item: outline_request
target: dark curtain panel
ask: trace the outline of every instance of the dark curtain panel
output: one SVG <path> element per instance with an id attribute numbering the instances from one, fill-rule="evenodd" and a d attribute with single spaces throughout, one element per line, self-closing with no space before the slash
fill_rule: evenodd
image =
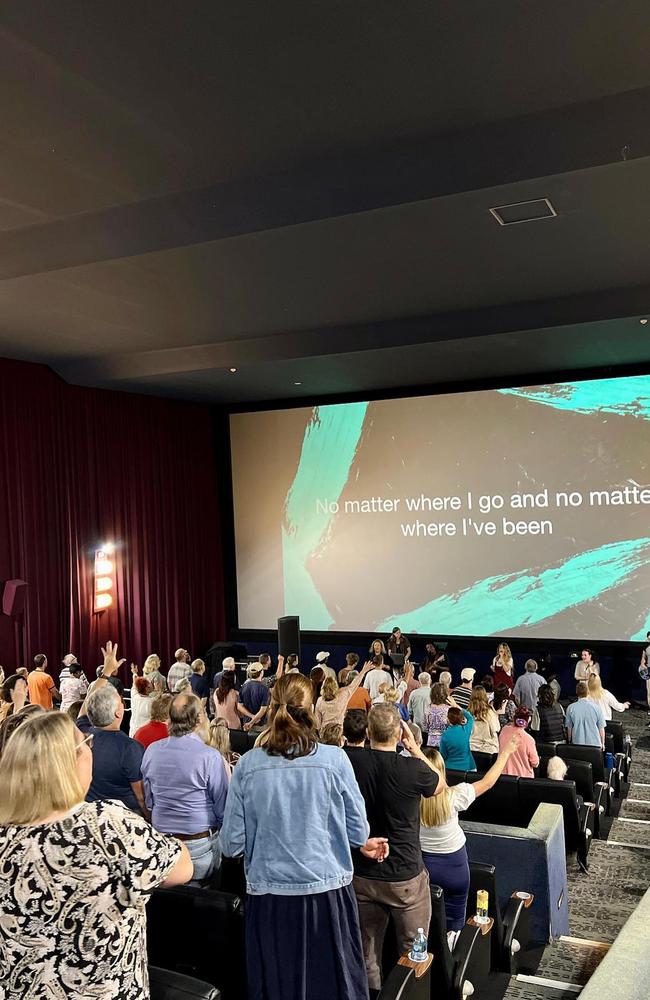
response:
<path id="1" fill-rule="evenodd" d="M 65 652 L 74 651 L 91 675 L 100 660 L 99 648 L 108 637 L 120 642 L 120 654 L 141 664 L 148 652 L 158 652 L 167 666 L 179 644 L 196 655 L 224 634 L 224 608 L 216 468 L 209 407 L 67 385 L 44 366 L 0 360 L 0 581 L 19 577 L 29 582 L 26 610 L 21 627 L 0 615 L 0 660 L 6 672 L 21 662 L 29 662 L 36 652 L 46 652 L 55 675 Z M 93 614 L 94 550 L 107 540 L 115 543 L 116 588 L 113 609 Z"/>

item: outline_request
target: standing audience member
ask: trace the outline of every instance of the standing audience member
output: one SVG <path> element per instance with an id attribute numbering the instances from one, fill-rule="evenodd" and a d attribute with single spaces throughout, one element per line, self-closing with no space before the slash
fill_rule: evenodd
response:
<path id="1" fill-rule="evenodd" d="M 597 706 L 602 712 L 605 722 L 612 721 L 612 711 L 623 712 L 630 708 L 630 701 L 620 703 L 611 692 L 603 688 L 600 677 L 593 673 L 588 680 L 588 700 Z"/>
<path id="2" fill-rule="evenodd" d="M 530 778 L 534 777 L 534 769 L 539 766 L 539 758 L 535 742 L 526 730 L 530 722 L 531 714 L 524 706 L 517 709 L 512 722 L 502 728 L 499 739 L 500 749 L 504 749 L 515 734 L 519 733 L 519 745 L 509 758 L 504 770 L 504 774 Z"/>
<path id="3" fill-rule="evenodd" d="M 153 693 L 153 687 L 149 679 L 145 677 L 134 677 L 131 690 L 130 701 L 130 713 L 129 736 L 133 738 L 136 731 L 143 727 L 151 719 L 151 708 Z"/>
<path id="4" fill-rule="evenodd" d="M 240 759 L 238 754 L 234 754 L 231 749 L 230 732 L 224 719 L 213 719 L 210 724 L 208 738 L 208 745 L 220 753 L 225 763 L 228 780 L 232 777 L 233 764 Z"/>
<path id="5" fill-rule="evenodd" d="M 601 747 L 604 751 L 605 741 L 605 720 L 601 707 L 588 699 L 589 688 L 586 681 L 579 681 L 576 686 L 577 701 L 569 705 L 566 711 L 565 722 L 568 742 L 578 745 L 594 746 Z"/>
<path id="6" fill-rule="evenodd" d="M 455 703 L 449 694 L 448 688 L 438 681 L 430 689 L 424 688 L 424 690 L 429 690 L 430 704 L 425 716 L 423 729 L 428 735 L 427 745 L 438 747 L 443 733 L 448 725 L 448 716 L 449 708 Z"/>
<path id="7" fill-rule="evenodd" d="M 492 705 L 494 697 L 494 680 L 491 674 L 485 674 L 480 683 L 484 688 L 487 694 L 488 702 Z"/>
<path id="8" fill-rule="evenodd" d="M 83 701 L 88 691 L 88 682 L 83 674 L 81 665 L 75 661 L 71 662 L 67 665 L 67 676 L 61 676 L 59 680 L 59 687 L 61 698 L 60 710 L 66 713 L 74 702 Z"/>
<path id="9" fill-rule="evenodd" d="M 545 685 L 540 688 L 538 697 L 539 729 L 539 738 L 541 742 L 550 743 L 564 742 L 565 738 L 564 723 L 564 712 L 556 700 L 553 690 L 550 685 Z"/>
<path id="10" fill-rule="evenodd" d="M 363 685 L 368 691 L 372 702 L 375 702 L 380 693 L 379 689 L 382 684 L 392 685 L 393 681 L 392 675 L 385 667 L 383 655 L 373 656 L 372 663 L 372 667 L 365 677 Z"/>
<path id="11" fill-rule="evenodd" d="M 438 678 L 438 683 L 442 684 L 447 690 L 447 695 L 451 694 L 450 693 L 452 681 L 452 676 L 449 670 L 445 669 L 440 671 Z"/>
<path id="12" fill-rule="evenodd" d="M 574 675 L 576 681 L 588 681 L 589 677 L 593 675 L 600 675 L 600 668 L 599 663 L 595 661 L 593 650 L 586 648 L 582 650 L 581 659 L 577 662 Z"/>
<path id="13" fill-rule="evenodd" d="M 426 671 L 422 671 L 419 676 L 419 686 L 411 691 L 407 701 L 407 705 L 409 716 L 413 721 L 423 731 L 427 729 L 426 719 L 431 703 L 431 675 Z"/>
<path id="14" fill-rule="evenodd" d="M 359 685 L 353 692 L 348 703 L 348 712 L 352 710 L 360 710 L 366 713 L 370 710 L 372 704 L 372 700 L 368 691 L 363 685 Z M 346 685 L 350 684 L 359 677 L 359 671 L 355 669 L 351 669 L 347 674 Z"/>
<path id="15" fill-rule="evenodd" d="M 119 997 L 127 1000 L 146 1000 L 149 996 L 147 964 L 145 906 L 155 888 L 182 884 L 192 876 L 192 862 L 183 844 L 157 833 L 140 817 L 117 802 L 83 802 L 90 788 L 93 760 L 88 742 L 65 713 L 41 712 L 30 717 L 12 737 L 3 757 L 3 791 L 0 801 L 0 855 L 3 871 L 12 876 L 0 878 L 0 961 L 3 971 L 2 995 L 6 1000 L 64 997 Z"/>
<path id="16" fill-rule="evenodd" d="M 514 717 L 517 707 L 511 696 L 509 688 L 505 684 L 496 685 L 492 706 L 497 715 L 501 729 L 510 722 Z"/>
<path id="17" fill-rule="evenodd" d="M 449 946 L 452 951 L 457 938 L 465 923 L 470 874 L 465 835 L 458 821 L 458 813 L 466 810 L 478 796 L 492 788 L 503 771 L 510 755 L 518 748 L 519 740 L 514 734 L 499 753 L 496 761 L 482 778 L 472 783 L 461 783 L 451 787 L 445 787 L 439 796 L 422 798 L 420 810 L 420 845 L 431 885 L 439 885 L 443 889 Z M 438 776 L 442 784 L 446 785 L 445 763 L 440 753 L 433 749 L 425 752 L 429 765 Z"/>
<path id="18" fill-rule="evenodd" d="M 190 663 L 190 655 L 188 651 L 182 648 L 178 648 L 174 654 L 175 659 L 168 672 L 167 681 L 170 692 L 174 693 L 179 682 L 183 680 L 189 680 L 192 673 L 192 669 Z"/>
<path id="19" fill-rule="evenodd" d="M 35 705 L 27 704 L 17 712 L 6 717 L 0 725 L 0 759 L 1 759 L 9 739 L 16 730 L 34 714 L 41 714 L 46 711 L 39 705 Z"/>
<path id="20" fill-rule="evenodd" d="M 326 677 L 330 677 L 336 680 L 336 672 L 329 664 L 330 653 L 327 651 L 319 651 L 316 656 L 316 665 L 322 669 Z"/>
<path id="21" fill-rule="evenodd" d="M 470 738 L 470 747 L 478 769 L 485 770 L 490 766 L 499 750 L 499 741 L 498 736 L 500 729 L 498 717 L 488 701 L 487 693 L 482 685 L 477 685 L 473 690 L 468 710 L 474 719 L 474 726 Z"/>
<path id="22" fill-rule="evenodd" d="M 511 651 L 509 645 L 505 643 L 500 643 L 497 648 L 497 653 L 492 662 L 491 669 L 494 675 L 495 691 L 499 684 L 505 684 L 511 693 L 514 686 L 514 663 Z"/>
<path id="23" fill-rule="evenodd" d="M 113 799 L 119 800 L 130 809 L 148 818 L 143 789 L 141 767 L 143 751 L 141 744 L 128 737 L 120 728 L 124 713 L 124 704 L 115 688 L 100 678 L 87 698 L 77 720 L 77 726 L 86 735 L 92 735 L 92 750 L 93 762 L 92 779 L 86 799 L 91 802 Z"/>
<path id="24" fill-rule="evenodd" d="M 233 680 L 233 686 L 237 689 L 236 664 L 234 659 L 231 655 L 222 659 L 222 670 L 215 674 L 212 681 L 212 688 L 216 689 L 219 685 L 223 676 L 227 673 L 232 674 Z"/>
<path id="25" fill-rule="evenodd" d="M 315 713 L 318 730 L 321 734 L 325 727 L 331 724 L 342 725 L 345 714 L 349 706 L 351 697 L 360 686 L 365 677 L 372 668 L 371 661 L 365 663 L 363 670 L 347 686 L 339 688 L 337 681 L 327 676 L 322 684 L 321 693 L 315 707 Z"/>
<path id="26" fill-rule="evenodd" d="M 342 725 L 338 723 L 330 723 L 323 727 L 319 735 L 319 742 L 325 745 L 335 746 L 340 748 L 344 746 L 344 741 Z"/>
<path id="27" fill-rule="evenodd" d="M 199 699 L 205 708 L 210 692 L 210 688 L 207 680 L 205 677 L 205 672 L 206 668 L 203 660 L 199 658 L 192 661 L 191 666 L 192 673 L 189 678 L 190 686 L 193 692 Z"/>
<path id="28" fill-rule="evenodd" d="M 348 755 L 366 806 L 371 835 L 387 839 L 391 852 L 380 868 L 360 852 L 354 854 L 354 886 L 359 906 L 364 957 L 370 989 L 381 989 L 382 948 L 389 918 L 393 921 L 398 952 L 404 955 L 421 926 L 427 934 L 431 915 L 431 904 L 428 876 L 424 867 L 419 842 L 419 813 L 421 797 L 442 791 L 444 785 L 428 767 L 407 726 L 402 723 L 395 706 L 379 705 L 372 708 L 368 718 L 370 750 L 353 752 Z M 415 760 L 396 754 L 397 744 L 400 740 Z"/>
<path id="29" fill-rule="evenodd" d="M 383 697 L 385 703 L 393 705 L 397 708 L 401 719 L 403 722 L 408 723 L 409 719 L 408 712 L 401 700 L 399 690 L 394 687 L 388 687 L 384 692 Z"/>
<path id="30" fill-rule="evenodd" d="M 420 680 L 415 678 L 415 668 L 411 662 L 407 661 L 405 664 L 401 683 L 398 689 L 401 689 L 401 685 L 406 685 L 401 692 L 401 698 L 405 708 L 408 707 L 408 702 L 411 695 L 414 691 L 420 688 Z"/>
<path id="31" fill-rule="evenodd" d="M 368 717 L 366 712 L 358 709 L 349 709 L 345 716 L 343 723 L 343 734 L 345 742 L 345 750 L 351 749 L 354 750 L 365 747 L 365 743 L 367 739 Z"/>
<path id="32" fill-rule="evenodd" d="M 467 711 L 458 707 L 451 707 L 447 717 L 448 725 L 442 735 L 440 742 L 440 752 L 448 769 L 463 771 L 476 771 L 476 764 L 470 748 L 470 741 L 474 726 L 474 719 Z"/>
<path id="33" fill-rule="evenodd" d="M 476 671 L 472 668 L 464 668 L 461 672 L 461 684 L 452 690 L 452 694 L 457 706 L 463 709 L 467 709 L 472 695 L 472 687 Z"/>
<path id="34" fill-rule="evenodd" d="M 210 877 L 220 867 L 219 831 L 222 825 L 229 780 L 223 756 L 204 742 L 200 732 L 206 728 L 206 718 L 200 700 L 192 693 L 173 696 L 170 708 L 169 736 L 150 745 L 145 752 L 142 767 L 146 804 L 151 813 L 152 824 L 158 830 L 185 842 L 194 865 L 193 885 Z"/>
<path id="35" fill-rule="evenodd" d="M 315 708 L 316 703 L 320 695 L 323 683 L 326 675 L 321 666 L 310 669 L 310 681 L 312 688 L 312 708 Z"/>
<path id="36" fill-rule="evenodd" d="M 225 718 L 230 729 L 240 729 L 242 724 L 238 710 L 238 693 L 235 688 L 235 681 L 234 672 L 224 671 L 218 686 L 213 694 L 213 706 L 215 718 Z"/>
<path id="37" fill-rule="evenodd" d="M 263 725 L 267 713 L 271 695 L 268 687 L 262 682 L 263 668 L 261 663 L 257 662 L 249 665 L 247 669 L 247 679 L 242 686 L 238 696 L 237 712 L 246 719 L 243 728 L 247 731 L 255 727 Z"/>
<path id="38" fill-rule="evenodd" d="M 26 702 L 28 693 L 28 685 L 26 680 L 19 675 L 14 674 L 4 680 L 0 689 L 0 723 L 9 716 L 18 712 L 23 708 Z"/>
<path id="39" fill-rule="evenodd" d="M 538 668 L 537 662 L 532 659 L 528 659 L 525 664 L 525 672 L 519 677 L 515 683 L 513 691 L 513 696 L 520 706 L 526 707 L 533 716 L 536 711 L 538 699 L 539 689 L 546 684 L 543 677 L 537 672 Z"/>
<path id="40" fill-rule="evenodd" d="M 284 675 L 273 688 L 268 725 L 255 748 L 242 757 L 233 773 L 220 837 L 224 854 L 233 857 L 243 854 L 248 892 L 245 910 L 248 995 L 263 1000 L 310 1000 L 327 995 L 328 1000 L 368 1000 L 368 987 L 364 968 L 357 907 L 351 884 L 353 871 L 350 844 L 357 846 L 373 866 L 389 854 L 385 838 L 370 838 L 364 803 L 347 755 L 338 748 L 319 744 L 312 709 L 313 687 L 304 675 Z M 270 935 L 269 928 L 281 930 Z"/>
<path id="41" fill-rule="evenodd" d="M 167 680 L 160 670 L 161 662 L 160 657 L 155 652 L 147 656 L 143 666 L 143 675 L 149 679 L 157 693 L 167 693 L 168 689 Z"/>
<path id="42" fill-rule="evenodd" d="M 407 721 L 406 725 L 407 725 L 413 737 L 413 739 L 418 749 L 421 749 L 423 744 L 423 735 L 420 727 L 411 721 Z M 404 756 L 412 756 L 409 751 L 404 748 L 399 752 Z"/>
<path id="43" fill-rule="evenodd" d="M 151 709 L 150 720 L 135 732 L 133 738 L 145 748 L 157 741 L 169 737 L 169 715 L 172 696 L 168 694 L 161 694 L 154 695 L 151 701 Z"/>
<path id="44" fill-rule="evenodd" d="M 47 672 L 48 662 L 45 654 L 37 654 L 34 658 L 34 669 L 29 673 L 28 680 L 29 696 L 31 704 L 37 704 L 47 710 L 52 709 L 54 701 L 60 702 L 60 695 L 52 679 Z"/>

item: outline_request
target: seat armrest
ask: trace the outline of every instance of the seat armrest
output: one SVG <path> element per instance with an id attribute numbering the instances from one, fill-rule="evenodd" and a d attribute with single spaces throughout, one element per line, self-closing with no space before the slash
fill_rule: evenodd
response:
<path id="1" fill-rule="evenodd" d="M 402 1000 L 407 997 L 411 1000 L 427 1000 L 431 992 L 429 970 L 434 956 L 430 952 L 426 962 L 418 963 L 413 962 L 406 956 L 401 957 L 385 980 L 378 996 L 378 1000 Z"/>
<path id="2" fill-rule="evenodd" d="M 501 956 L 500 969 L 514 976 L 517 972 L 520 952 L 527 947 L 529 936 L 529 912 L 535 896 L 529 893 L 513 893 L 506 906 L 503 916 L 503 937 L 500 950 Z"/>
<path id="3" fill-rule="evenodd" d="M 480 924 L 471 917 L 466 923 L 461 932 L 456 943 L 452 956 L 455 965 L 454 974 L 454 985 L 459 997 L 469 996 L 471 992 L 475 992 L 487 980 L 490 973 L 491 941 L 491 935 L 494 922 L 491 917 L 485 924 Z"/>

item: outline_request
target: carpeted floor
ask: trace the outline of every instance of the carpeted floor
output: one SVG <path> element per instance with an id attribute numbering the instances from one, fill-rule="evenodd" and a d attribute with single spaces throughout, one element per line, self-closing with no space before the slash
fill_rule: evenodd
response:
<path id="1" fill-rule="evenodd" d="M 626 731 L 632 737 L 633 755 L 628 784 L 614 810 L 614 817 L 610 824 L 605 824 L 606 839 L 594 841 L 589 856 L 589 870 L 586 875 L 576 865 L 571 865 L 568 873 L 570 934 L 573 940 L 562 939 L 546 947 L 535 976 L 553 983 L 534 983 L 512 978 L 501 995 L 507 1000 L 573 1000 L 594 971 L 650 884 L 650 732 L 647 727 L 649 720 L 646 711 L 633 710 L 615 718 L 623 719 Z"/>

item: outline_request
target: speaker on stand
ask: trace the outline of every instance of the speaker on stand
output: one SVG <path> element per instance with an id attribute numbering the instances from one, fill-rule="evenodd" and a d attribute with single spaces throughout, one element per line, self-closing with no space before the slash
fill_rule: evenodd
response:
<path id="1" fill-rule="evenodd" d="M 286 657 L 294 652 L 300 658 L 300 629 L 299 616 L 285 616 L 277 619 L 278 631 L 278 654 Z"/>

